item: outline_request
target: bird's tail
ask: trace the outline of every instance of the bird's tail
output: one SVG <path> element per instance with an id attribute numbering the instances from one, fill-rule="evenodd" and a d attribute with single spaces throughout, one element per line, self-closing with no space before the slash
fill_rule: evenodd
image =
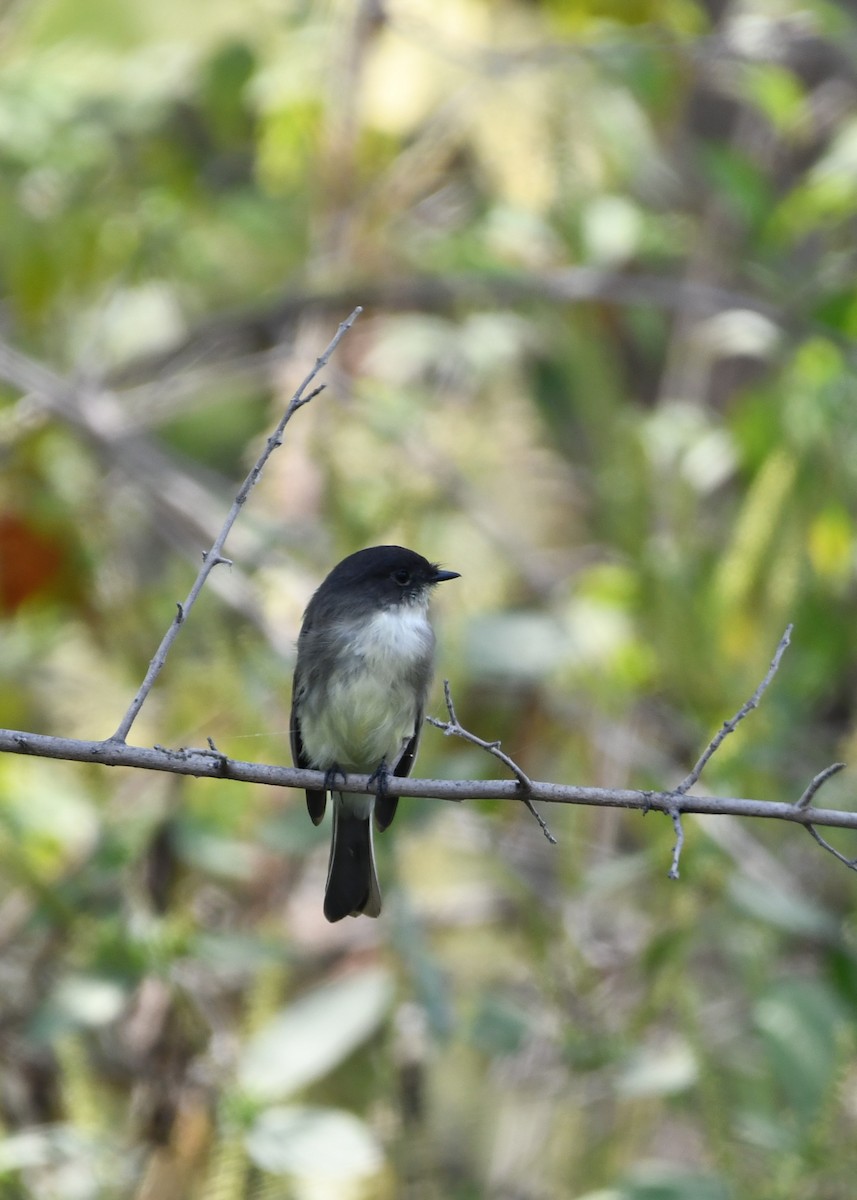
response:
<path id="1" fill-rule="evenodd" d="M 381 897 L 374 857 L 371 811 L 365 813 L 365 796 L 354 797 L 364 811 L 355 813 L 348 806 L 349 796 L 335 793 L 333 808 L 333 831 L 327 881 L 324 902 L 324 914 L 328 921 L 335 922 L 349 915 L 356 916 L 362 913 L 376 918 L 381 912 Z"/>

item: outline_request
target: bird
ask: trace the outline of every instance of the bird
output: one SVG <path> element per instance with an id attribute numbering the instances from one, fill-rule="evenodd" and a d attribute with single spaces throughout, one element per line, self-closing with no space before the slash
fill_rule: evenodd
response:
<path id="1" fill-rule="evenodd" d="M 435 637 L 429 618 L 429 596 L 437 583 L 461 577 L 458 572 L 443 569 L 409 548 L 385 544 L 357 551 L 336 564 L 315 592 L 305 610 L 298 639 L 291 708 L 290 739 L 293 762 L 298 767 L 326 771 L 324 787 L 306 790 L 307 809 L 316 826 L 324 818 L 328 791 L 333 797 L 333 827 L 323 910 L 327 920 L 334 923 L 349 915 L 376 917 L 381 913 L 381 894 L 375 865 L 372 824 L 386 830 L 395 816 L 398 798 L 387 795 L 384 785 L 389 776 L 405 777 L 411 772 L 418 751 L 426 701 L 433 674 Z M 335 785 L 348 773 L 370 774 L 377 783 L 377 794 L 345 793 Z"/>

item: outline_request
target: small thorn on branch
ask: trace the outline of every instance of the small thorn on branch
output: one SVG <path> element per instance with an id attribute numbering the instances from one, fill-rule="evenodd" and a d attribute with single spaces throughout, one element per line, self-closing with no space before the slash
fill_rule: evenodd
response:
<path id="1" fill-rule="evenodd" d="M 177 624 L 181 624 L 183 622 L 185 613 L 184 612 L 184 605 L 180 602 L 176 602 L 177 611 L 176 622 Z"/>
<path id="2" fill-rule="evenodd" d="M 295 405 L 295 408 L 299 408 L 315 399 L 320 394 L 324 391 L 327 385 L 323 383 L 314 388 L 312 391 L 305 396 L 299 398 Z"/>

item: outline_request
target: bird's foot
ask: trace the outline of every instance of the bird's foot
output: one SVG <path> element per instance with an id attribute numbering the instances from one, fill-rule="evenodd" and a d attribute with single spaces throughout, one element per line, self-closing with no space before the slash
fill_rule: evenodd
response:
<path id="1" fill-rule="evenodd" d="M 345 782 L 346 778 L 346 774 L 336 762 L 325 771 L 324 785 L 325 791 L 329 792 L 337 790 L 337 781 Z"/>
<path id="2" fill-rule="evenodd" d="M 387 797 L 388 783 L 391 773 L 390 769 L 385 759 L 382 759 L 378 766 L 369 777 L 369 784 L 376 784 L 376 794 L 379 799 L 383 799 Z"/>
<path id="3" fill-rule="evenodd" d="M 370 783 L 376 784 L 376 794 L 373 808 L 376 826 L 381 831 L 385 830 L 391 823 L 395 815 L 399 801 L 398 796 L 388 796 L 388 783 L 393 774 L 384 758 L 379 765 L 370 777 Z"/>

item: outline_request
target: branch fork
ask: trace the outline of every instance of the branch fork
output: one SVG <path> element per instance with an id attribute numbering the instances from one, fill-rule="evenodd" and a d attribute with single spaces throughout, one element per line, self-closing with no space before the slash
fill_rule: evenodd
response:
<path id="1" fill-rule="evenodd" d="M 790 622 L 777 646 L 767 673 L 753 694 L 730 720 L 725 721 L 703 752 L 691 771 L 673 791 L 672 796 L 679 798 L 685 796 L 698 781 L 704 768 L 723 742 L 758 705 L 776 675 L 785 652 L 790 644 L 793 626 Z M 794 806 L 796 813 L 808 811 L 816 794 L 825 783 L 845 767 L 845 763 L 834 763 L 816 774 Z M 665 810 L 672 819 L 677 838 L 669 874 L 670 879 L 679 879 L 679 860 L 684 841 L 684 835 L 681 823 L 681 806 L 677 803 L 667 805 Z M 851 869 L 857 870 L 857 859 L 850 860 L 841 854 L 820 836 L 812 823 L 806 822 L 805 827 L 818 843 Z"/>
<path id="2" fill-rule="evenodd" d="M 453 702 L 449 680 L 447 678 L 444 682 L 444 696 L 449 720 L 445 722 L 430 716 L 427 719 L 430 724 L 442 730 L 446 736 L 457 736 L 483 749 L 504 764 L 514 775 L 521 793 L 520 798 L 539 825 L 545 837 L 552 845 L 556 845 L 557 841 L 544 820 L 535 808 L 531 798 L 533 790 L 533 782 L 518 764 L 502 750 L 500 741 L 487 742 L 463 727 L 458 720 Z"/>

